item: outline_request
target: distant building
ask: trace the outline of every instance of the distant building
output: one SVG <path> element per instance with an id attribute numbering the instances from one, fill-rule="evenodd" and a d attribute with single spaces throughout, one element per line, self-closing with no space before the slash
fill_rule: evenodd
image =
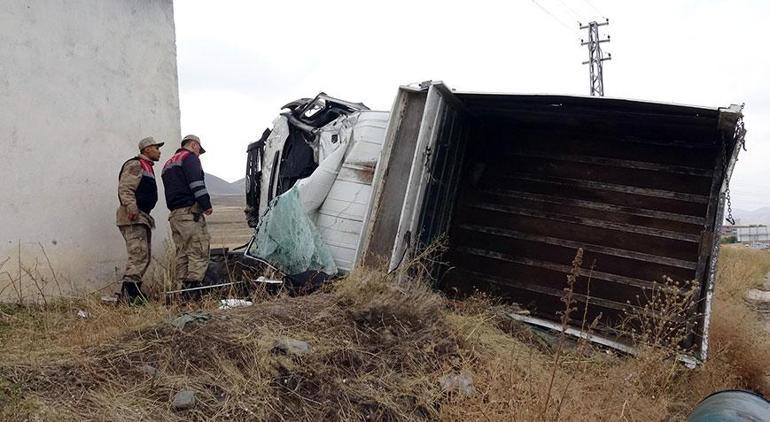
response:
<path id="1" fill-rule="evenodd" d="M 754 225 L 750 226 L 735 226 L 735 233 L 738 242 L 748 244 L 755 243 L 766 243 L 770 242 L 770 233 L 766 225 Z"/>
<path id="2" fill-rule="evenodd" d="M 161 160 L 174 150 L 180 140 L 180 121 L 173 0 L 70 0 L 66 1 L 0 1 L 0 144 L 3 161 L 0 171 L 0 262 L 0 301 L 16 297 L 20 284 L 27 301 L 39 295 L 37 284 L 50 295 L 82 289 L 95 290 L 121 275 L 126 253 L 123 239 L 115 225 L 118 170 L 124 160 L 138 153 L 136 146 L 141 137 L 150 136 L 167 141 Z M 162 198 L 153 213 L 159 229 L 153 233 L 154 251 L 163 252 L 163 241 L 167 236 L 167 213 Z M 36 281 L 27 271 L 41 275 Z M 50 267 L 58 274 L 55 282 Z"/>
<path id="3" fill-rule="evenodd" d="M 727 237 L 736 236 L 736 231 L 738 227 L 742 227 L 743 226 L 739 226 L 727 224 L 723 224 L 720 229 L 720 235 L 723 237 Z"/>

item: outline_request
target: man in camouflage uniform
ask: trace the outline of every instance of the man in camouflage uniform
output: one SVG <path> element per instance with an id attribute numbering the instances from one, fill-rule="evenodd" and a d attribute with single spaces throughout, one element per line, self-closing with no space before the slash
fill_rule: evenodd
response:
<path id="1" fill-rule="evenodd" d="M 156 141 L 151 136 L 141 140 L 138 145 L 139 155 L 128 160 L 122 165 L 119 175 L 118 196 L 120 204 L 116 213 L 116 223 L 125 240 L 128 254 L 127 264 L 124 272 L 121 293 L 122 298 L 132 305 L 147 299 L 141 290 L 142 278 L 148 268 L 151 257 L 151 230 L 155 228 L 154 220 L 150 214 L 158 199 L 157 187 L 153 167 L 154 162 L 158 161 L 160 157 L 160 147 L 165 143 Z"/>
<path id="2" fill-rule="evenodd" d="M 198 156 L 206 152 L 196 135 L 187 135 L 182 139 L 181 146 L 163 167 L 162 176 L 167 206 L 170 211 L 169 220 L 176 252 L 176 262 L 175 273 L 177 282 L 181 284 L 183 289 L 202 286 L 209 260 L 210 237 L 206 224 L 205 216 L 212 214 L 210 197 L 206 189 L 202 167 Z"/>

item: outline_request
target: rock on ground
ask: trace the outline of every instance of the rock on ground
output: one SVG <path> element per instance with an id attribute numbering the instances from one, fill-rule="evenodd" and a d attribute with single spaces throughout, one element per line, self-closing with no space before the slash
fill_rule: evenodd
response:
<path id="1" fill-rule="evenodd" d="M 751 289 L 746 292 L 745 296 L 747 300 L 757 302 L 766 302 L 764 303 L 770 302 L 770 291 L 759 290 L 755 289 Z"/>
<path id="2" fill-rule="evenodd" d="M 152 365 L 146 364 L 141 367 L 141 372 L 147 376 L 150 377 L 154 377 L 158 374 L 158 370 L 154 367 Z"/>
<path id="3" fill-rule="evenodd" d="M 173 405 L 174 409 L 179 410 L 186 410 L 192 408 L 195 404 L 195 393 L 190 390 L 180 390 L 175 396 L 173 401 Z"/>
<path id="4" fill-rule="evenodd" d="M 309 344 L 304 341 L 288 338 L 276 340 L 273 346 L 273 350 L 282 352 L 286 354 L 300 355 L 309 352 L 310 348 Z"/>
<path id="5" fill-rule="evenodd" d="M 455 373 L 446 375 L 440 378 L 439 382 L 442 388 L 446 392 L 459 393 L 466 396 L 473 396 L 476 392 L 472 378 L 468 373 Z"/>

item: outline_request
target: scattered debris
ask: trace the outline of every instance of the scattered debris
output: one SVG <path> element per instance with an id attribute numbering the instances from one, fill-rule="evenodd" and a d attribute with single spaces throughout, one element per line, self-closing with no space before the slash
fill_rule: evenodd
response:
<path id="1" fill-rule="evenodd" d="M 530 325 L 528 326 L 529 332 L 533 334 L 533 340 L 546 350 L 554 351 L 558 348 L 561 341 L 561 347 L 570 350 L 577 350 L 579 339 L 573 335 L 569 335 L 569 332 L 562 333 L 561 330 L 555 329 L 551 329 Z M 587 349 L 584 353 L 590 353 Z"/>
<path id="2" fill-rule="evenodd" d="M 234 308 L 253 306 L 253 302 L 247 300 L 230 298 L 228 299 L 224 299 L 220 300 L 220 305 L 218 309 L 223 310 Z"/>
<path id="3" fill-rule="evenodd" d="M 259 283 L 270 284 L 283 284 L 283 280 L 269 279 L 263 276 L 259 276 L 255 281 Z"/>
<path id="4" fill-rule="evenodd" d="M 465 396 L 472 396 L 476 394 L 476 390 L 473 384 L 473 380 L 470 374 L 464 372 L 462 373 L 457 373 L 445 375 L 439 379 L 439 382 L 444 392 L 459 393 Z"/>
<path id="5" fill-rule="evenodd" d="M 189 312 L 191 313 L 186 312 L 174 319 L 169 321 L 171 325 L 181 330 L 184 329 L 187 324 L 195 322 L 200 323 L 204 323 L 211 319 L 211 315 L 203 311 Z"/>
<path id="6" fill-rule="evenodd" d="M 759 302 L 770 302 L 770 291 L 761 290 L 755 289 L 751 289 L 746 292 L 745 296 L 746 300 L 750 301 Z"/>
<path id="7" fill-rule="evenodd" d="M 117 305 L 118 301 L 118 297 L 117 295 L 113 295 L 111 296 L 101 296 L 100 300 L 102 304 L 109 305 Z"/>
<path id="8" fill-rule="evenodd" d="M 190 295 L 191 293 L 198 294 L 198 295 L 203 293 L 202 290 L 208 290 L 223 287 L 239 285 L 244 283 L 244 281 L 236 281 L 232 282 L 222 283 L 217 284 L 200 286 L 196 287 L 187 288 L 165 292 L 166 296 L 171 296 L 181 294 L 186 294 Z"/>
<path id="9" fill-rule="evenodd" d="M 518 303 L 511 303 L 508 308 L 509 312 L 513 314 L 522 315 L 530 315 L 530 311 L 521 307 Z"/>
<path id="10" fill-rule="evenodd" d="M 140 369 L 142 373 L 149 377 L 153 377 L 157 376 L 159 371 L 154 367 L 152 365 L 146 364 L 145 364 Z"/>
<path id="11" fill-rule="evenodd" d="M 273 351 L 281 352 L 285 354 L 300 355 L 309 352 L 310 348 L 309 344 L 304 341 L 288 338 L 276 340 L 273 346 Z"/>
<path id="12" fill-rule="evenodd" d="M 89 312 L 88 312 L 84 310 L 80 310 L 77 312 L 77 316 L 82 319 L 88 319 L 90 316 Z"/>
<path id="13" fill-rule="evenodd" d="M 194 407 L 195 403 L 195 395 L 194 391 L 185 389 L 178 392 L 176 394 L 173 401 L 173 406 L 175 410 L 186 410 Z"/>

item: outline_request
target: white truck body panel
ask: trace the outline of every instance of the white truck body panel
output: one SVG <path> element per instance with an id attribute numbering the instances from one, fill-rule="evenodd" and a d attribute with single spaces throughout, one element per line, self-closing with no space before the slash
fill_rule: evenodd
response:
<path id="1" fill-rule="evenodd" d="M 372 194 L 372 182 L 381 151 L 389 116 L 389 112 L 375 111 L 361 111 L 353 128 L 351 143 L 336 179 L 326 199 L 315 214 L 315 222 L 321 233 L 322 238 L 331 249 L 335 261 L 339 269 L 346 272 L 351 271 L 358 257 L 360 238 L 362 233 L 364 220 Z"/>

